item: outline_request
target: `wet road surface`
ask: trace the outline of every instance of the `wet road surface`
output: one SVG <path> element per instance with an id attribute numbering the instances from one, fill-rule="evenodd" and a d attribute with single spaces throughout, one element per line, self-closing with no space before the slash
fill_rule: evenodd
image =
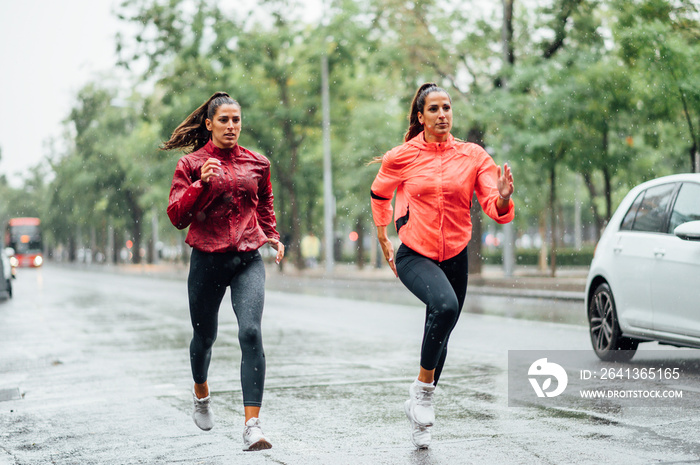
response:
<path id="1" fill-rule="evenodd" d="M 273 269 L 268 271 L 268 289 L 283 292 L 387 303 L 424 307 L 401 283 L 387 272 L 388 278 L 372 280 L 346 278 L 320 279 L 309 277 L 291 276 L 278 273 Z M 588 325 L 583 302 L 576 300 L 512 296 L 506 295 L 496 296 L 481 293 L 484 289 L 469 283 L 467 299 L 465 303 L 464 311 L 469 313 L 500 316 L 511 318 L 572 324 Z M 557 296 L 556 291 L 552 295 Z"/>
<path id="2" fill-rule="evenodd" d="M 358 300 L 326 295 L 297 294 L 268 291 L 263 326 L 267 363 L 267 381 L 262 415 L 263 427 L 274 447 L 267 452 L 241 452 L 243 415 L 238 368 L 240 358 L 234 317 L 227 296 L 221 310 L 219 335 L 214 350 L 209 379 L 217 422 L 212 432 L 201 432 L 191 421 L 191 380 L 187 350 L 190 334 L 185 282 L 48 266 L 38 270 L 19 270 L 14 299 L 0 303 L 0 464 L 483 464 L 694 463 L 700 460 L 698 402 L 690 399 L 679 408 L 629 407 L 609 401 L 606 405 L 562 407 L 510 407 L 508 403 L 508 350 L 576 349 L 590 354 L 586 367 L 596 366 L 585 325 L 530 320 L 522 317 L 524 302 L 504 300 L 486 304 L 516 318 L 465 312 L 453 334 L 445 372 L 436 393 L 436 420 L 431 448 L 417 452 L 411 444 L 403 406 L 409 384 L 416 374 L 424 311 L 415 302 Z M 685 359 L 689 368 L 679 383 L 688 390 L 700 391 L 700 351 L 654 346 L 648 350 L 668 350 L 668 357 Z M 636 359 L 645 361 L 642 349 Z"/>

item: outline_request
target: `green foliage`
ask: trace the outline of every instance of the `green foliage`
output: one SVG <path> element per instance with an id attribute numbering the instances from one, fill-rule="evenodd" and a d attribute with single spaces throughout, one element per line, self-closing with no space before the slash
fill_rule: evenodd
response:
<path id="1" fill-rule="evenodd" d="M 575 200 L 585 202 L 583 220 L 601 227 L 629 187 L 653 177 L 691 169 L 690 157 L 700 146 L 700 26 L 696 4 L 689 0 L 551 0 L 534 7 L 514 1 L 513 34 L 504 40 L 501 7 L 490 9 L 473 1 L 333 0 L 319 25 L 307 22 L 297 2 L 269 0 L 231 12 L 215 2 L 200 0 L 123 0 L 117 14 L 136 29 L 135 35 L 116 39 L 123 67 L 143 70 L 135 79 L 143 93 L 91 83 L 79 92 L 66 123 L 66 153 L 50 155 L 50 172 L 36 171 L 25 180 L 24 189 L 13 189 L 0 177 L 0 196 L 11 201 L 0 204 L 0 218 L 31 211 L 44 217 L 53 243 L 70 243 L 96 229 L 99 243 L 109 225 L 138 241 L 150 235 L 151 215 L 159 219 L 158 236 L 169 245 L 181 243 L 183 233 L 172 228 L 164 216 L 172 173 L 180 154 L 157 149 L 181 121 L 215 91 L 227 91 L 243 105 L 242 145 L 266 155 L 271 161 L 279 230 L 290 242 L 288 251 L 294 256 L 299 239 L 308 231 L 321 232 L 323 218 L 321 100 L 321 58 L 326 56 L 330 67 L 333 174 L 337 230 L 360 228 L 371 230 L 368 190 L 378 166 L 366 163 L 402 141 L 409 103 L 418 84 L 434 80 L 451 92 L 455 116 L 453 133 L 462 139 L 477 133 L 497 162 L 510 162 L 516 181 L 516 227 L 525 232 L 556 218 L 569 225 Z M 568 260 L 561 250 L 556 263 Z"/>
<path id="2" fill-rule="evenodd" d="M 581 266 L 585 267 L 589 266 L 592 260 L 594 252 L 594 247 L 587 247 L 580 250 L 570 248 L 560 249 L 557 252 L 557 266 Z M 536 266 L 539 264 L 540 254 L 540 249 L 517 249 L 515 254 L 516 260 L 516 265 L 523 266 Z M 502 250 L 498 249 L 487 249 L 481 252 L 485 264 L 492 265 L 498 265 L 502 264 Z M 547 264 L 551 259 L 551 255 L 547 254 Z"/>

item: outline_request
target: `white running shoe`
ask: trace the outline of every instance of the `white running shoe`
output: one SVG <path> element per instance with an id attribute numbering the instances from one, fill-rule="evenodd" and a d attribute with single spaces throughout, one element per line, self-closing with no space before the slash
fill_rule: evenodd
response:
<path id="1" fill-rule="evenodd" d="M 422 426 L 413 421 L 412 417 L 410 413 L 410 400 L 405 402 L 405 411 L 411 426 L 411 439 L 413 443 L 417 448 L 422 449 L 427 449 L 431 441 L 431 435 L 430 428 L 426 426 Z"/>
<path id="2" fill-rule="evenodd" d="M 212 429 L 214 425 L 214 420 L 211 405 L 211 395 L 199 400 L 193 390 L 194 407 L 193 418 L 196 425 L 201 429 L 205 431 L 208 431 Z"/>
<path id="3" fill-rule="evenodd" d="M 406 414 L 411 422 L 423 427 L 428 427 L 432 426 L 435 420 L 435 416 L 432 402 L 435 386 L 423 383 L 419 383 L 416 379 L 409 388 L 409 399 L 405 405 Z"/>
<path id="4" fill-rule="evenodd" d="M 268 449 L 272 447 L 271 443 L 267 440 L 262 431 L 260 424 L 260 420 L 257 418 L 250 418 L 245 424 L 243 435 L 244 446 L 243 451 L 256 451 Z"/>

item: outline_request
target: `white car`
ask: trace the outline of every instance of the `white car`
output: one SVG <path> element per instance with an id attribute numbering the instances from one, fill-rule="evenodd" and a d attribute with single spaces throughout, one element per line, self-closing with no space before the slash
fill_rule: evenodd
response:
<path id="1" fill-rule="evenodd" d="M 12 259 L 14 258 L 14 249 L 9 248 L 0 251 L 0 299 L 5 298 L 12 298 L 12 283 L 11 279 L 15 277 L 14 271 L 15 267 L 12 263 Z"/>
<path id="2" fill-rule="evenodd" d="M 653 341 L 674 346 L 700 348 L 700 174 L 681 174 L 659 178 L 642 184 L 632 189 L 623 200 L 609 222 L 596 248 L 587 279 L 586 300 L 592 345 L 599 358 L 606 361 L 624 361 L 632 358 L 640 342 Z"/>

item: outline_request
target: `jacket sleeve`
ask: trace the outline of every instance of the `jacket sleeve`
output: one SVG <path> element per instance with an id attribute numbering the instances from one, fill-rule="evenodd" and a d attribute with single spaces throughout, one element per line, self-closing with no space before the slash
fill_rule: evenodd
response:
<path id="1" fill-rule="evenodd" d="M 167 212 L 171 222 L 177 229 L 184 229 L 191 224 L 195 217 L 196 212 L 200 210 L 205 192 L 208 190 L 208 185 L 204 183 L 199 179 L 192 181 L 193 176 L 188 164 L 185 160 L 179 159 L 172 181 Z"/>
<path id="2" fill-rule="evenodd" d="M 394 151 L 389 151 L 383 156 L 380 169 L 371 186 L 371 208 L 375 225 L 379 227 L 386 226 L 392 222 L 393 214 L 393 209 L 391 202 L 395 191 L 401 182 L 400 169 L 396 163 L 396 157 Z"/>
<path id="3" fill-rule="evenodd" d="M 263 172 L 258 185 L 258 202 L 256 211 L 259 225 L 260 225 L 267 238 L 279 240 L 280 236 L 276 229 L 276 219 L 273 202 L 274 198 L 270 178 L 270 166 L 267 165 Z"/>
<path id="4" fill-rule="evenodd" d="M 508 210 L 504 215 L 499 215 L 496 205 L 499 196 L 499 192 L 497 187 L 498 171 L 498 167 L 490 156 L 484 150 L 482 160 L 478 170 L 475 185 L 475 190 L 477 198 L 485 213 L 491 218 L 499 224 L 503 224 L 511 222 L 514 218 L 514 203 L 512 199 L 509 200 Z"/>

